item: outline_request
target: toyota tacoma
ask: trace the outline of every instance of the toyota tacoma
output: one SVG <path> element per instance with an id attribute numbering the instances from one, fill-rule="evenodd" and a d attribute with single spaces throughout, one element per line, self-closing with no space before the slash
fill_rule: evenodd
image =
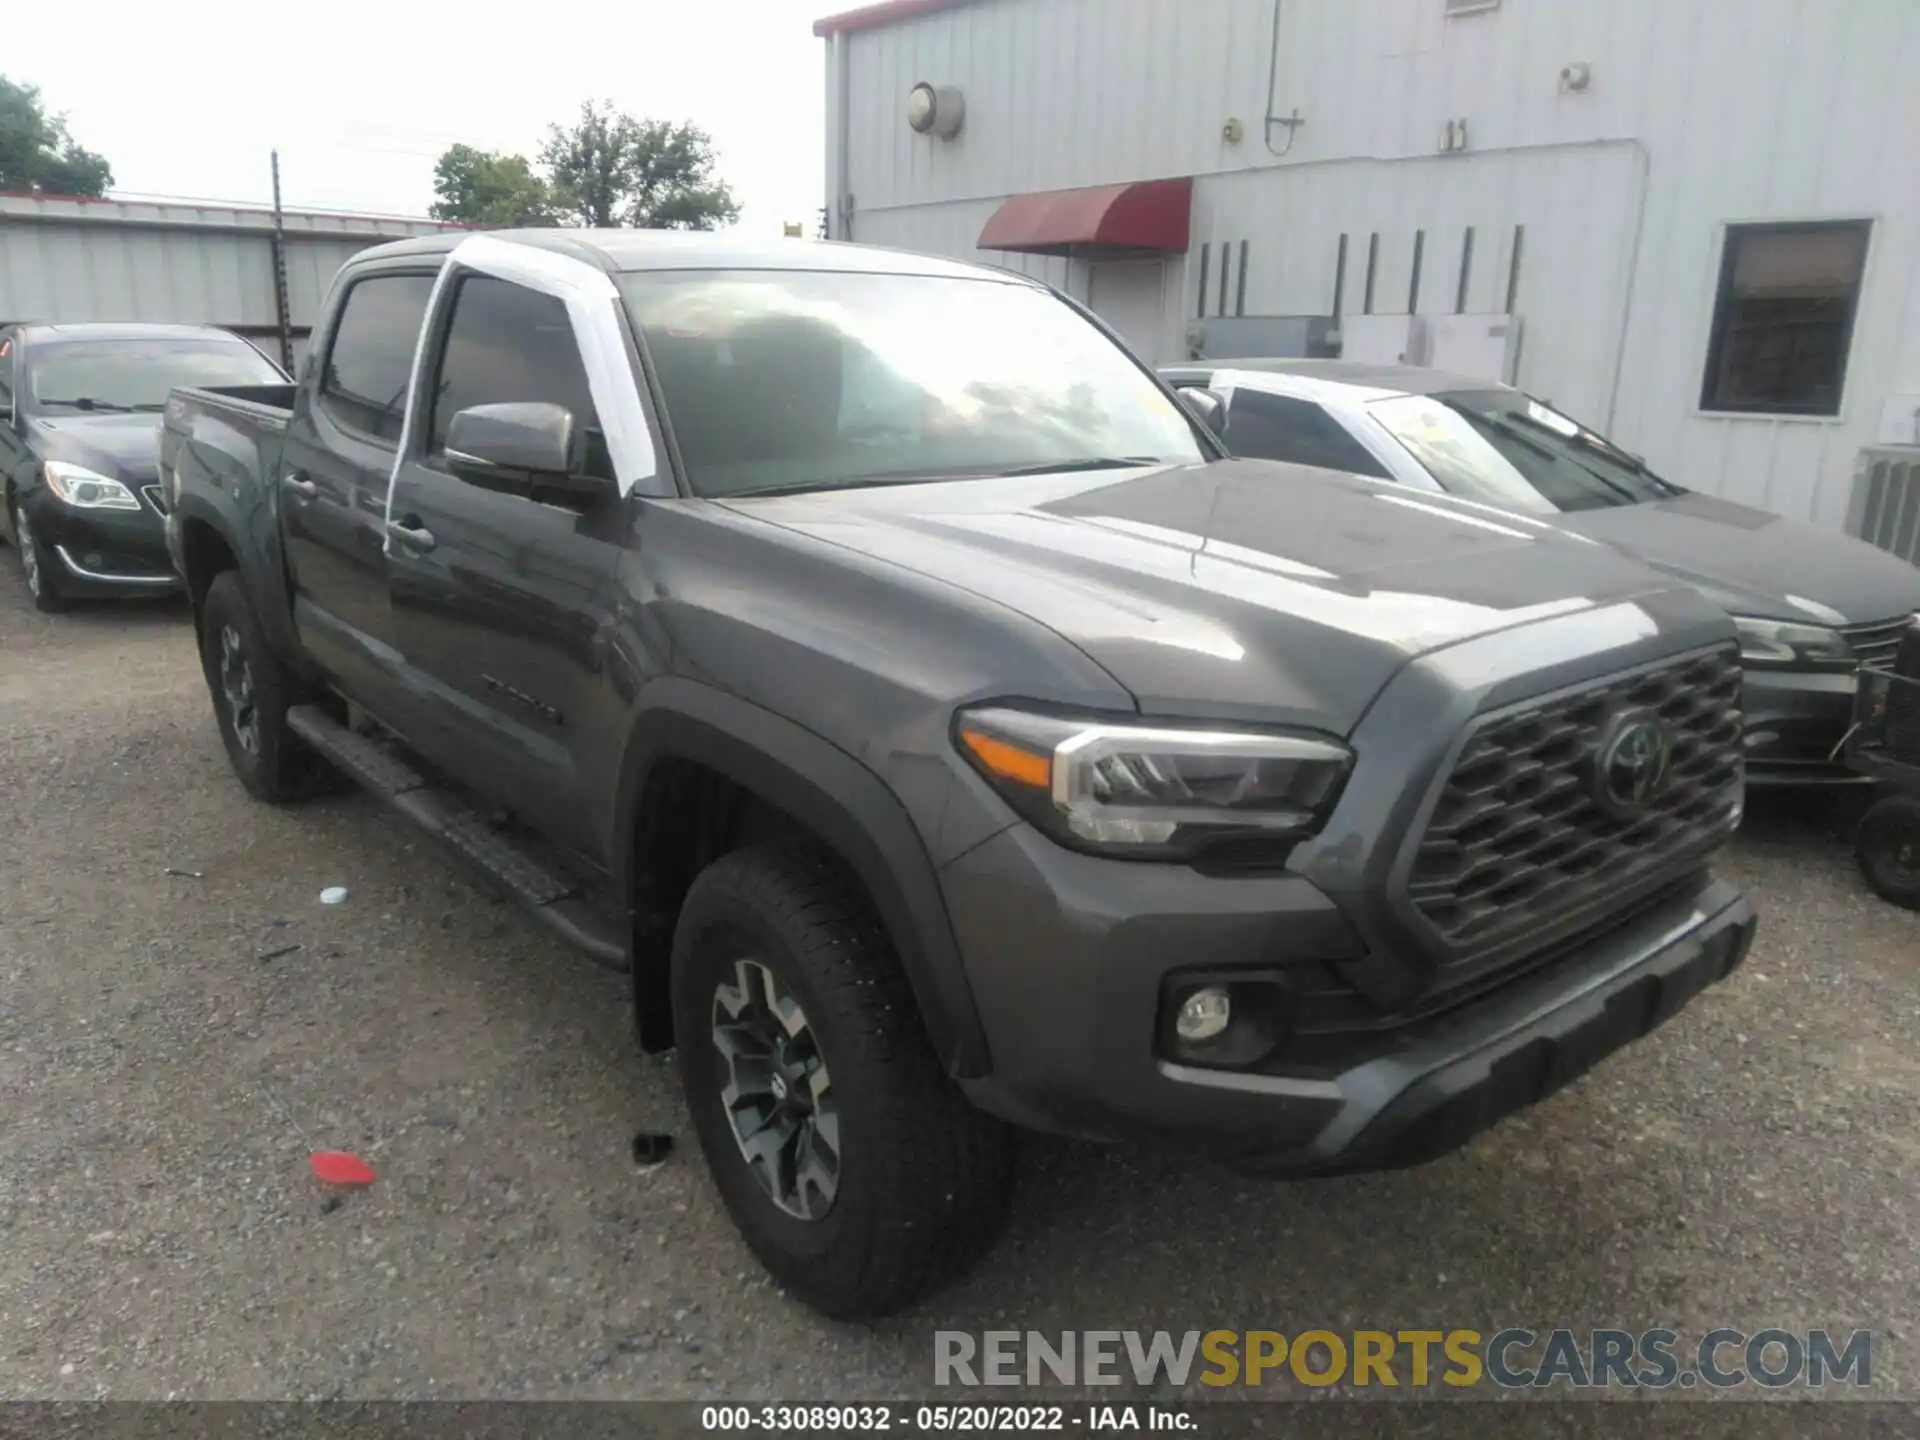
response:
<path id="1" fill-rule="evenodd" d="M 243 785 L 263 801 L 292 800 L 344 772 L 596 960 L 627 969 L 642 1046 L 676 1051 L 694 1128 L 730 1215 L 774 1275 L 827 1315 L 869 1317 L 901 1307 L 985 1249 L 1005 1208 L 1016 1129 L 1182 1147 L 1254 1173 L 1303 1174 L 1398 1166 L 1436 1157 L 1649 1031 L 1742 961 L 1755 925 L 1746 899 L 1708 871 L 1744 804 L 1737 639 L 1724 611 L 1606 546 L 1476 505 L 1352 477 L 1224 457 L 1198 403 L 1184 403 L 1075 302 L 1013 274 L 837 244 L 641 233 L 548 231 L 405 240 L 356 255 L 335 282 L 297 384 L 174 392 L 162 442 L 170 547 L 191 594 L 218 730 Z"/>

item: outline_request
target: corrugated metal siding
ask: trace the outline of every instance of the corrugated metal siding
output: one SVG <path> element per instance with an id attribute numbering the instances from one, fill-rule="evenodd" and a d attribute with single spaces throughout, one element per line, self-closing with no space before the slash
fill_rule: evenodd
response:
<path id="1" fill-rule="evenodd" d="M 1848 517 L 1848 531 L 1920 567 L 1920 447 L 1875 447 L 1861 452 Z"/>
<path id="2" fill-rule="evenodd" d="M 1324 313 L 1330 304 L 1336 236 L 1350 232 L 1347 305 L 1357 309 L 1368 233 L 1382 235 L 1376 311 L 1404 311 L 1414 231 L 1427 229 L 1422 312 L 1452 310 L 1464 226 L 1477 230 L 1468 309 L 1497 308 L 1514 223 L 1527 225 L 1519 308 L 1524 323 L 1519 381 L 1603 426 L 1682 483 L 1837 527 L 1844 522 L 1857 453 L 1871 440 L 1886 395 L 1920 391 L 1920 56 L 1920 3 L 1890 0 L 1509 0 L 1494 12 L 1446 19 L 1443 0 L 1282 0 L 1275 110 L 1305 117 L 1283 159 L 1262 142 L 1274 4 L 1260 0 L 979 0 L 971 4 L 844 37 L 850 129 L 845 183 L 854 200 L 853 238 L 975 258 L 979 225 L 1008 194 L 1179 175 L 1197 176 L 1194 243 L 1229 241 L 1249 240 L 1248 313 Z M 1837 421 L 1708 416 L 1697 409 L 1724 229 L 1730 221 L 1869 217 L 1876 223 L 1842 415 Z M 919 80 L 958 85 L 967 93 L 967 129 L 950 143 L 914 135 L 903 122 L 906 92 Z M 1163 340 L 1176 355 L 1198 264 L 1189 258 Z M 1468 154 L 1437 156 L 1443 125 L 1467 119 Z M 1560 68 L 1578 61 L 1593 67 L 1587 93 L 1563 93 Z M 1221 137 L 1229 117 L 1246 127 L 1238 145 Z"/>
<path id="3" fill-rule="evenodd" d="M 109 320 L 209 323 L 236 328 L 270 329 L 277 325 L 271 250 L 271 216 L 267 212 L 179 203 L 49 200 L 0 195 L 0 319 L 34 319 L 71 322 Z M 333 276 L 351 254 L 385 240 L 439 232 L 444 227 L 429 221 L 292 212 L 285 215 L 290 322 L 297 331 L 312 326 Z"/>

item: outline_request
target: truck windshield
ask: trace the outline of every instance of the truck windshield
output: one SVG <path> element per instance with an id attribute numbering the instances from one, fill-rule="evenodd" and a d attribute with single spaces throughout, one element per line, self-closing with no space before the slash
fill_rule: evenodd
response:
<path id="1" fill-rule="evenodd" d="M 1059 300 L 1030 286 L 996 281 L 862 273 L 770 271 L 683 271 L 619 276 L 629 311 L 646 340 L 684 466 L 698 494 L 733 496 L 1093 467 L 1197 462 L 1206 458 L 1182 412 L 1123 351 Z"/>
<path id="2" fill-rule="evenodd" d="M 177 386 L 256 385 L 282 383 L 283 377 L 269 361 L 245 342 L 192 337 L 59 342 L 29 350 L 23 399 L 27 413 L 156 412 L 163 410 L 170 390 Z"/>
<path id="3" fill-rule="evenodd" d="M 1512 510 L 1547 514 L 1630 505 L 1671 497 L 1684 492 L 1649 472 L 1639 460 L 1555 410 L 1517 391 L 1493 390 L 1396 397 L 1371 405 L 1371 413 L 1428 471 L 1446 492 Z"/>

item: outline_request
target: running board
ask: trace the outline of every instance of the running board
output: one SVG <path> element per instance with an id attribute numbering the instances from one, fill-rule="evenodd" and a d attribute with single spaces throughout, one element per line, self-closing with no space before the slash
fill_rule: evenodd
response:
<path id="1" fill-rule="evenodd" d="M 477 811 L 449 792 L 436 788 L 395 753 L 373 739 L 342 726 L 322 709 L 308 705 L 289 708 L 286 723 L 303 741 L 424 833 L 440 841 L 454 856 L 517 902 L 534 920 L 598 964 L 624 973 L 629 967 L 628 947 L 618 924 L 590 903 L 576 883 L 552 870 Z"/>

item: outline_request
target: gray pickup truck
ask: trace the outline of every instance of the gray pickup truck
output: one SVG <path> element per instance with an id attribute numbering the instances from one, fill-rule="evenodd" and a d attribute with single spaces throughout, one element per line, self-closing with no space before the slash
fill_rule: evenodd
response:
<path id="1" fill-rule="evenodd" d="M 1074 303 L 1016 275 L 859 247 L 638 233 L 546 231 L 408 241 L 363 252 L 337 278 L 297 385 L 175 392 L 162 439 L 170 547 L 191 594 L 218 728 L 241 781 L 262 800 L 292 800 L 344 772 L 591 956 L 628 969 L 642 1045 L 676 1049 L 693 1121 L 720 1194 L 751 1247 L 792 1291 L 831 1316 L 873 1316 L 904 1305 L 986 1247 L 1006 1206 L 1016 1127 L 1177 1147 L 1257 1173 L 1299 1174 L 1405 1165 L 1441 1154 L 1655 1027 L 1744 958 L 1755 923 L 1747 902 L 1707 868 L 1742 816 L 1741 675 L 1726 614 L 1608 547 L 1470 504 L 1346 476 L 1225 458 L 1191 409 Z"/>

